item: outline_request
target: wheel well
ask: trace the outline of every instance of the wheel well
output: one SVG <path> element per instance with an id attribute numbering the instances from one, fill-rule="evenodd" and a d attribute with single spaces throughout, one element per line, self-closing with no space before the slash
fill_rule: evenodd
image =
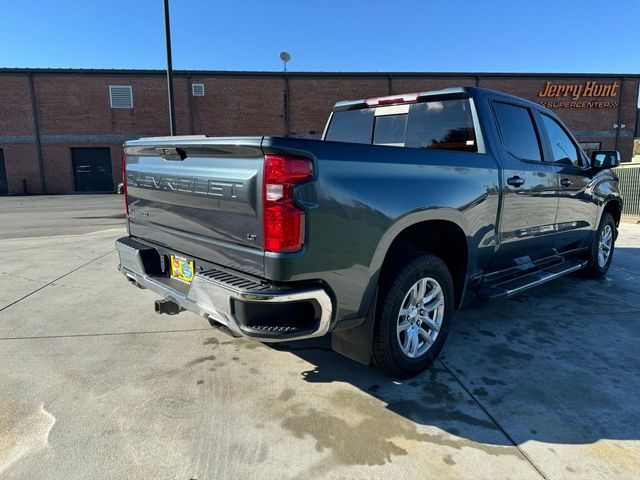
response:
<path id="1" fill-rule="evenodd" d="M 607 212 L 611 214 L 614 218 L 616 225 L 619 225 L 621 217 L 621 209 L 622 211 L 621 203 L 617 200 L 612 200 L 605 204 L 603 212 Z"/>
<path id="2" fill-rule="evenodd" d="M 406 228 L 395 238 L 386 254 L 382 267 L 381 278 L 383 282 L 388 278 L 392 278 L 408 261 L 423 253 L 430 253 L 442 259 L 447 266 L 452 276 L 454 287 L 454 296 L 456 308 L 460 306 L 463 295 L 466 277 L 468 261 L 468 250 L 466 236 L 462 230 L 457 224 L 447 221 L 434 220 L 419 223 Z"/>

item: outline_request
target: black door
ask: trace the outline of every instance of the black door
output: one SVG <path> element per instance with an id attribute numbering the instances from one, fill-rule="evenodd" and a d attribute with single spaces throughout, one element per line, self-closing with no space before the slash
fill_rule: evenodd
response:
<path id="1" fill-rule="evenodd" d="M 567 130 L 555 119 L 541 112 L 540 116 L 549 148 L 548 154 L 558 170 L 560 189 L 558 214 L 556 220 L 556 228 L 558 232 L 556 240 L 556 247 L 561 251 L 589 246 L 597 227 L 598 213 L 598 197 L 594 195 L 592 182 L 594 171 L 590 169 L 588 162 Z"/>
<path id="2" fill-rule="evenodd" d="M 110 192 L 114 191 L 111 164 L 111 156 L 109 148 L 71 148 L 74 172 L 75 190 L 79 192 Z"/>
<path id="3" fill-rule="evenodd" d="M 8 192 L 8 185 L 6 172 L 4 160 L 3 150 L 0 148 L 0 195 L 7 194 Z"/>
<path id="4" fill-rule="evenodd" d="M 558 207 L 558 179 L 556 165 L 544 161 L 538 133 L 530 109 L 525 105 L 495 101 L 493 107 L 502 143 L 501 156 L 503 167 L 503 203 L 500 222 L 500 245 L 496 259 L 501 266 L 514 262 L 519 265 L 533 259 L 549 256 L 553 252 L 556 215 Z"/>

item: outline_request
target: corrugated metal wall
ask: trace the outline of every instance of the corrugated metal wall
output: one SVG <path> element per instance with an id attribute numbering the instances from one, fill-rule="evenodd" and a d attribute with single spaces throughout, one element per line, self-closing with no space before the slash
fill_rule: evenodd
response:
<path id="1" fill-rule="evenodd" d="M 620 180 L 620 189 L 622 193 L 624 201 L 623 212 L 622 211 L 623 220 L 640 222 L 640 164 L 627 164 L 614 169 Z"/>

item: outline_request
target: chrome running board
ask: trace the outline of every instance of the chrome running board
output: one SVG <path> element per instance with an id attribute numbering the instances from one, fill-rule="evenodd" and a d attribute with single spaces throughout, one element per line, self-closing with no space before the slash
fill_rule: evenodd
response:
<path id="1" fill-rule="evenodd" d="M 587 261 L 569 260 L 561 263 L 498 283 L 481 288 L 478 292 L 479 297 L 486 299 L 504 297 L 509 297 L 526 290 L 582 269 L 586 265 Z"/>

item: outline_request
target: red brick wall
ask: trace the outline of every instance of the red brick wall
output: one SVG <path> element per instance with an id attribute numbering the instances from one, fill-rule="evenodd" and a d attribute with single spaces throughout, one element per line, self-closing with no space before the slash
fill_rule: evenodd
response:
<path id="1" fill-rule="evenodd" d="M 284 84 L 282 79 L 272 78 L 218 77 L 214 76 L 208 77 L 194 76 L 191 83 L 203 83 L 205 90 L 205 95 L 201 97 L 192 97 L 195 128 L 195 134 L 203 134 L 211 136 L 223 136 L 280 135 L 284 134 L 283 121 L 283 92 Z"/>
<path id="2" fill-rule="evenodd" d="M 625 125 L 624 132 L 634 132 L 636 125 L 636 117 L 638 113 L 638 103 L 640 79 L 626 79 L 624 82 L 624 88 L 620 100 L 621 106 L 620 119 L 620 123 Z M 620 151 L 622 158 L 626 161 L 632 157 L 633 153 L 633 136 L 630 138 L 623 138 L 618 141 L 618 150 Z"/>
<path id="3" fill-rule="evenodd" d="M 28 137 L 34 135 L 34 129 L 28 77 L 24 74 L 0 76 L 0 135 L 9 136 Z M 15 143 L 11 141 L 6 143 L 0 142 L 0 147 L 3 151 L 9 191 L 11 193 L 23 193 L 23 180 L 25 180 L 29 193 L 40 193 L 40 185 L 37 152 L 34 144 L 24 143 Z"/>
<path id="4" fill-rule="evenodd" d="M 111 147 L 114 186 L 121 180 L 121 141 L 125 138 L 168 134 L 166 79 L 161 73 L 92 72 L 88 73 L 33 71 L 33 78 L 48 193 L 65 193 L 74 191 L 71 147 Z M 285 85 L 282 74 L 254 75 L 215 73 L 193 73 L 190 82 L 185 74 L 177 73 L 174 80 L 177 134 L 204 134 L 212 136 L 261 135 L 281 135 L 285 133 L 283 101 Z M 291 131 L 298 136 L 320 135 L 335 101 L 339 101 L 476 84 L 514 94 L 538 102 L 537 94 L 549 79 L 557 83 L 582 83 L 590 77 L 453 75 L 449 76 L 388 74 L 349 75 L 297 75 L 293 73 L 289 77 Z M 11 193 L 22 194 L 22 179 L 26 180 L 30 192 L 39 193 L 39 173 L 36 148 L 33 142 L 34 129 L 27 72 L 0 72 L 0 135 Z M 607 135 L 601 137 L 578 135 L 581 140 L 600 141 L 603 148 L 614 148 L 613 125 L 618 122 L 618 108 L 585 109 L 554 109 L 573 131 L 607 131 Z M 626 78 L 622 92 L 615 100 L 621 104 L 620 123 L 627 125 L 623 132 L 631 132 L 635 125 L 638 90 L 638 78 Z M 132 109 L 111 109 L 109 102 L 109 85 L 132 85 L 134 105 Z M 618 148 L 625 160 L 631 158 L 632 137 L 619 137 Z M 191 97 L 191 83 L 204 83 L 205 97 Z M 621 81 L 619 77 L 597 77 L 598 82 Z M 97 136 L 92 139 L 81 136 Z"/>
<path id="5" fill-rule="evenodd" d="M 34 132 L 28 77 L 24 75 L 2 75 L 0 78 L 0 135 L 32 135 Z"/>
<path id="6" fill-rule="evenodd" d="M 455 77 L 446 77 L 434 79 L 430 78 L 408 77 L 410 78 L 394 78 L 392 81 L 392 93 L 395 94 L 417 92 L 444 89 L 445 88 L 465 86 L 475 86 L 476 78 L 471 76 L 457 76 Z"/>
<path id="7" fill-rule="evenodd" d="M 37 151 L 35 145 L 24 143 L 4 143 L 0 145 L 3 152 L 8 183 L 8 190 L 10 194 L 23 194 L 23 180 L 26 181 L 26 186 L 29 193 L 41 193 L 40 188 L 40 175 L 38 165 Z"/>
<path id="8" fill-rule="evenodd" d="M 45 144 L 42 149 L 43 151 L 43 160 L 45 167 L 45 179 L 48 193 L 65 193 L 74 191 L 73 170 L 69 146 L 62 144 Z"/>
<path id="9" fill-rule="evenodd" d="M 126 134 L 134 132 L 144 135 L 164 135 L 170 133 L 166 119 L 167 101 L 165 86 L 158 77 L 117 77 L 65 75 L 42 75 L 34 77 L 40 130 L 41 134 Z M 109 100 L 109 85 L 131 85 L 133 89 L 133 109 L 111 108 Z"/>

